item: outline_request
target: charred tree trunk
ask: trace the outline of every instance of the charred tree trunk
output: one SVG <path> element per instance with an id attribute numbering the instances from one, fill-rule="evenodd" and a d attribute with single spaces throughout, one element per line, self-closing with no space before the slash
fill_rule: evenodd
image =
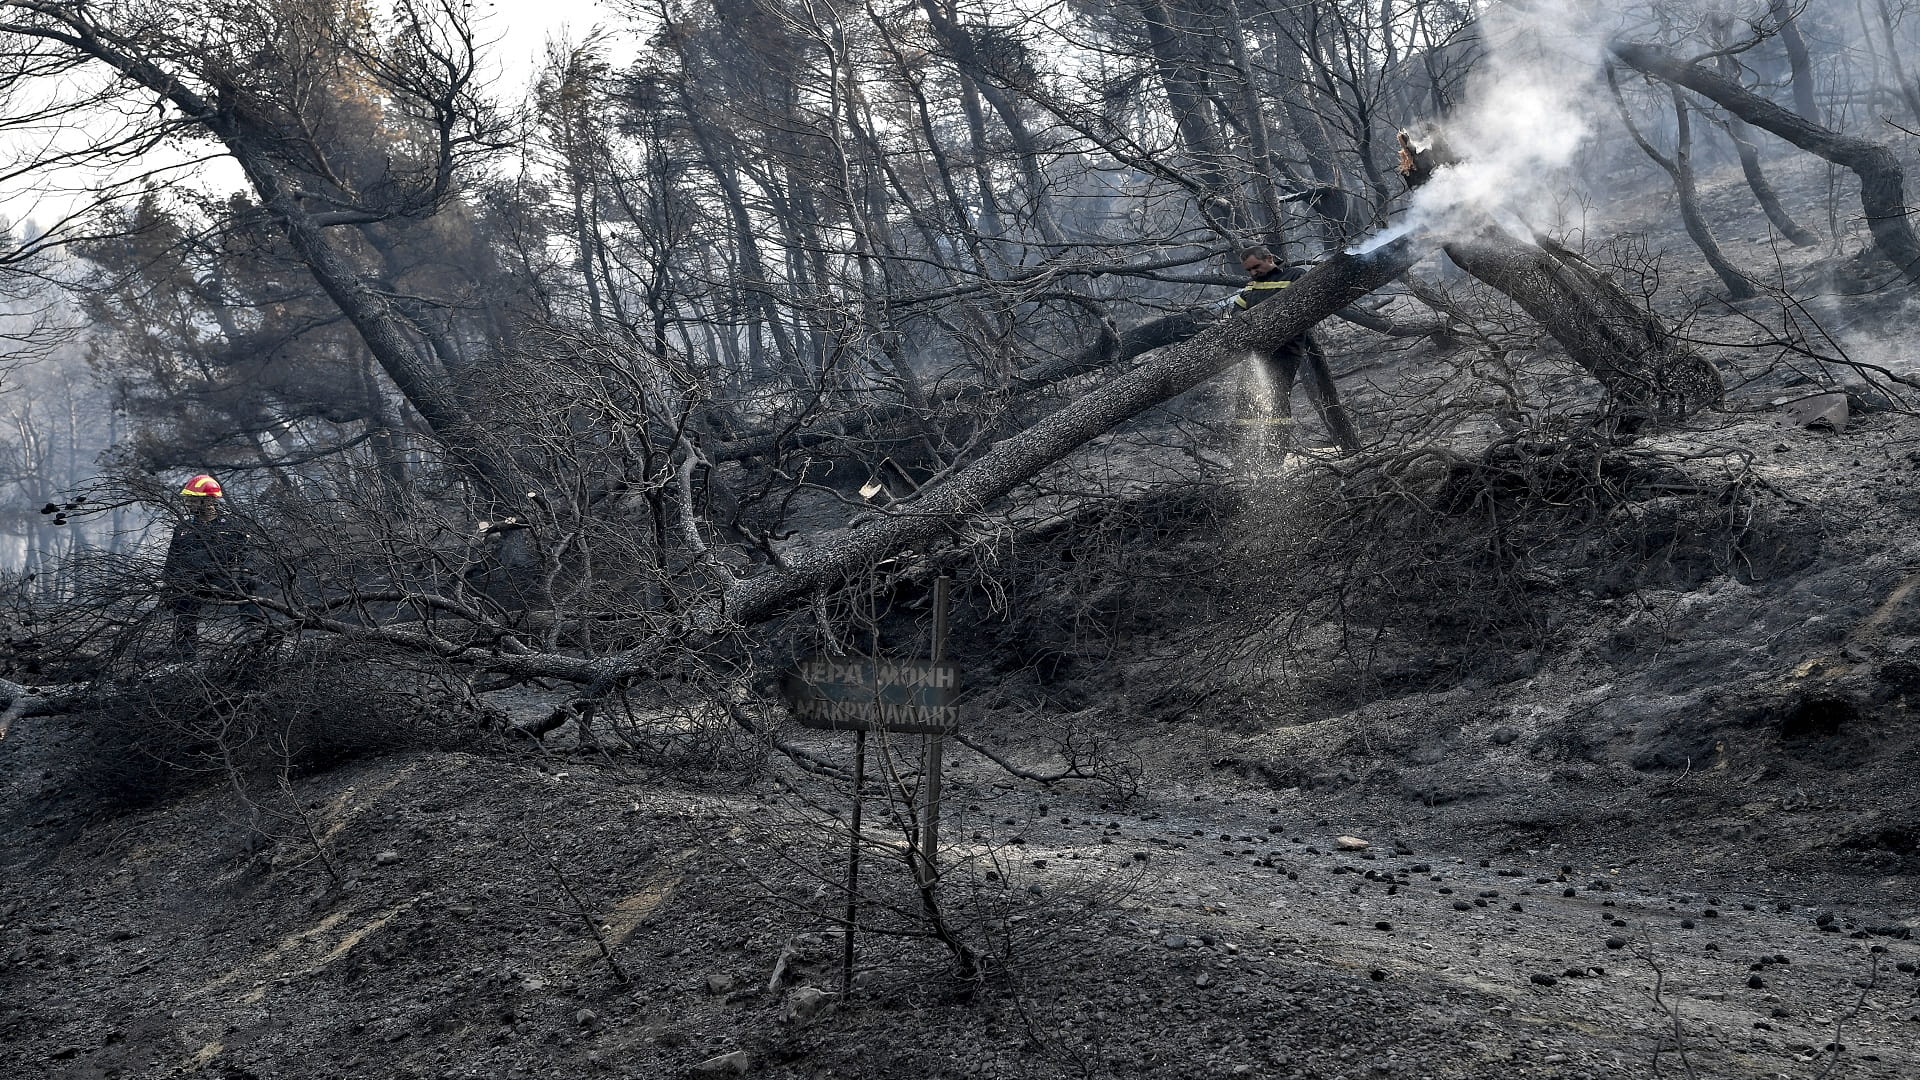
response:
<path id="1" fill-rule="evenodd" d="M 1723 390 L 1719 375 L 1709 362 L 1677 341 L 1658 320 L 1578 256 L 1555 245 L 1531 244 L 1488 224 L 1468 239 L 1445 244 L 1446 255 L 1463 270 L 1514 300 L 1566 349 L 1571 358 L 1607 388 L 1624 428 L 1630 431 L 1651 420 L 1686 415 L 1717 403 Z"/>
<path id="2" fill-rule="evenodd" d="M 1662 154 L 1641 132 L 1619 87 L 1614 68 L 1609 64 L 1607 71 L 1608 84 L 1620 115 L 1631 137 L 1644 153 L 1669 175 L 1673 182 L 1684 226 L 1689 236 L 1728 291 L 1730 299 L 1751 299 L 1756 293 L 1751 283 L 1726 258 L 1699 208 L 1697 188 L 1691 162 L 1691 138 L 1690 109 L 1678 88 L 1671 88 L 1671 98 L 1677 124 L 1673 157 Z"/>
<path id="3" fill-rule="evenodd" d="M 1009 383 L 1023 391 L 1036 390 L 1110 366 L 1136 360 L 1147 353 L 1184 342 L 1213 323 L 1212 310 L 1203 308 L 1169 315 L 1138 324 L 1076 353 L 1032 364 L 1011 374 Z M 905 405 L 865 409 L 839 423 L 747 436 L 705 449 L 706 456 L 715 463 L 736 461 L 833 443 L 912 418 L 912 411 Z M 1446 337 L 1444 321 L 1401 323 L 1351 305 L 1334 313 L 1337 318 L 1393 338 Z M 928 401 L 937 414 L 951 407 L 1007 389 L 1003 385 L 965 384 L 939 390 Z"/>
<path id="4" fill-rule="evenodd" d="M 1860 178 L 1862 207 L 1877 250 L 1911 282 L 1920 285 L 1920 243 L 1910 225 L 1904 193 L 1904 169 L 1892 151 L 1874 142 L 1845 135 L 1812 122 L 1710 70 L 1676 56 L 1664 47 L 1646 43 L 1614 42 L 1612 53 L 1631 67 L 1705 96 L 1740 118 L 1826 160 L 1850 169 Z"/>
<path id="5" fill-rule="evenodd" d="M 735 285 L 736 294 L 750 321 L 750 359 L 756 374 L 775 374 L 784 378 L 792 375 L 797 358 L 797 352 L 771 296 L 766 264 L 761 254 L 757 232 L 748 210 L 737 172 L 720 155 L 720 150 L 706 126 L 696 123 L 693 130 L 705 166 L 717 183 L 731 224 L 740 262 L 740 280 Z M 762 329 L 773 337 L 778 365 L 769 365 L 763 355 Z"/>
<path id="6" fill-rule="evenodd" d="M 1727 132 L 1736 149 L 1747 182 L 1763 212 L 1775 229 L 1797 248 L 1818 244 L 1818 237 L 1798 224 L 1783 207 L 1776 192 L 1766 177 L 1759 159 L 1758 150 L 1751 137 L 1751 128 L 1736 116 L 1728 116 L 1727 121 Z"/>
<path id="7" fill-rule="evenodd" d="M 893 552 L 940 536 L 1126 419 L 1174 397 L 1259 352 L 1270 352 L 1405 272 L 1416 258 L 1412 246 L 1403 238 L 1366 255 L 1335 254 L 1283 293 L 1243 316 L 1219 322 L 1154 360 L 1130 369 L 1012 437 L 1003 440 L 975 461 L 891 509 L 890 515 L 786 560 L 784 565 L 738 582 L 694 614 L 696 626 L 712 631 L 763 621 Z M 638 658 L 605 661 L 609 675 L 624 663 L 646 664 Z"/>
<path id="8" fill-rule="evenodd" d="M 223 136 L 248 174 L 267 209 L 280 221 L 284 234 L 323 290 L 354 326 L 382 368 L 439 441 L 473 477 L 498 496 L 512 490 L 504 464 L 473 441 L 477 430 L 445 371 L 409 338 L 410 322 L 398 314 L 345 255 L 326 239 L 322 226 L 300 206 L 277 171 L 263 161 L 245 136 Z"/>
<path id="9" fill-rule="evenodd" d="M 1769 0 L 1769 12 L 1788 58 L 1792 89 L 1796 109 L 1805 120 L 1818 124 L 1820 116 L 1813 94 L 1813 77 L 1810 53 L 1797 21 L 1799 8 L 1792 0 Z"/>

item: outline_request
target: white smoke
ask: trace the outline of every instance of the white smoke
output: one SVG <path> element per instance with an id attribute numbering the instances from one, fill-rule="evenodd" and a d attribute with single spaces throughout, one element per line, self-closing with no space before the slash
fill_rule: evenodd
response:
<path id="1" fill-rule="evenodd" d="M 1489 5 L 1483 14 L 1481 31 L 1488 51 L 1469 79 L 1466 104 L 1447 117 L 1438 134 L 1456 163 L 1439 170 L 1414 193 L 1402 221 L 1350 250 L 1361 255 L 1408 233 L 1423 229 L 1443 239 L 1469 230 L 1486 215 L 1507 223 L 1537 218 L 1566 187 L 1568 169 L 1581 145 L 1594 133 L 1596 120 L 1613 106 L 1601 81 L 1608 30 L 1615 22 L 1603 5 L 1571 0 L 1544 0 L 1523 6 Z"/>

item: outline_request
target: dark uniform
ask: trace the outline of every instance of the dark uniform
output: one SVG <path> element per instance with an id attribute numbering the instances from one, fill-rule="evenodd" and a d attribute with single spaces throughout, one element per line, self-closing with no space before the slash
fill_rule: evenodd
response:
<path id="1" fill-rule="evenodd" d="M 248 567 L 249 538 L 241 528 L 220 518 L 205 520 L 190 518 L 177 524 L 166 553 L 163 575 L 166 601 L 174 616 L 173 645 L 190 656 L 196 649 L 201 613 L 207 601 L 219 595 L 250 592 L 251 578 Z"/>
<path id="2" fill-rule="evenodd" d="M 1307 368 L 1306 390 L 1338 446 L 1349 451 L 1359 450 L 1360 441 L 1344 406 L 1339 401 L 1337 390 L 1324 353 L 1311 332 L 1299 335 L 1268 354 L 1260 354 L 1256 361 L 1262 364 L 1272 386 L 1274 415 L 1282 424 L 1292 424 L 1291 392 L 1302 365 Z M 1253 275 L 1248 285 L 1235 299 L 1235 307 L 1243 311 L 1263 302 L 1285 289 L 1306 271 L 1304 267 L 1275 265 L 1272 269 Z"/>

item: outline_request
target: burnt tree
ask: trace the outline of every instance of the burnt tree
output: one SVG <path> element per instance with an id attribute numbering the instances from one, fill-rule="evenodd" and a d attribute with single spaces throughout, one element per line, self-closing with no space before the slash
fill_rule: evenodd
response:
<path id="1" fill-rule="evenodd" d="M 1540 237 L 1530 244 L 1487 222 L 1471 236 L 1444 244 L 1445 253 L 1462 269 L 1514 300 L 1608 391 L 1623 428 L 1631 430 L 1653 420 L 1687 415 L 1720 401 L 1721 378 L 1709 362 L 1673 337 L 1663 323 L 1578 255 Z"/>
<path id="2" fill-rule="evenodd" d="M 1828 129 L 1745 88 L 1735 81 L 1656 44 L 1618 41 L 1610 47 L 1614 55 L 1633 69 L 1705 96 L 1756 128 L 1761 128 L 1808 152 L 1853 171 L 1860 179 L 1862 208 L 1877 251 L 1901 271 L 1910 283 L 1920 284 L 1920 241 L 1913 232 L 1904 193 L 1904 169 L 1895 153 L 1881 144 Z"/>

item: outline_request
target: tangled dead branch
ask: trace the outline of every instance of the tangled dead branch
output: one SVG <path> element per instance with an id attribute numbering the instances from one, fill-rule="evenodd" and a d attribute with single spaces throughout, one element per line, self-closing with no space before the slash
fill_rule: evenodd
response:
<path id="1" fill-rule="evenodd" d="M 1234 579 L 1252 618 L 1265 618 L 1266 632 L 1251 635 L 1231 660 L 1211 659 L 1212 671 L 1271 671 L 1275 657 L 1310 657 L 1320 667 L 1342 661 L 1364 677 L 1340 681 L 1346 696 L 1365 695 L 1376 678 L 1459 678 L 1552 641 L 1563 613 L 1544 599 L 1576 591 L 1599 600 L 1649 588 L 1688 588 L 1720 573 L 1751 581 L 1795 569 L 1818 553 L 1819 525 L 1757 477 L 1747 451 L 1704 441 L 1620 444 L 1594 429 L 1543 425 L 1513 430 L 1470 453 L 1431 443 L 1347 466 L 1298 475 L 1294 489 L 1249 502 L 1241 565 L 1261 568 Z M 1373 668 L 1387 642 L 1409 643 L 1406 653 L 1430 658 L 1424 674 L 1384 675 Z"/>

